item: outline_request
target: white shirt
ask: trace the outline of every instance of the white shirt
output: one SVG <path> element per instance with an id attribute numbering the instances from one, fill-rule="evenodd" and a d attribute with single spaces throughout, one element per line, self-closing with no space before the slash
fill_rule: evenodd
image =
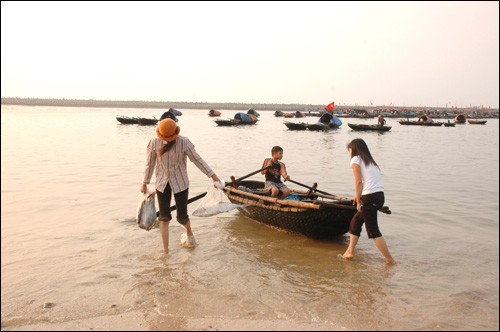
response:
<path id="1" fill-rule="evenodd" d="M 359 155 L 352 157 L 350 164 L 352 167 L 352 164 L 356 164 L 360 166 L 363 184 L 363 189 L 361 195 L 365 195 L 370 194 L 377 192 L 383 192 L 384 190 L 381 178 L 380 168 L 371 163 L 368 167 Z"/>
<path id="2" fill-rule="evenodd" d="M 147 147 L 147 161 L 145 169 L 144 179 L 143 183 L 149 184 L 154 170 L 156 167 L 156 178 L 155 187 L 158 191 L 163 192 L 169 182 L 174 194 L 182 191 L 188 189 L 189 185 L 189 181 L 187 171 L 187 161 L 186 156 L 205 174 L 209 177 L 215 174 L 212 170 L 196 151 L 191 141 L 186 137 L 182 136 L 178 136 L 174 145 L 170 150 L 159 156 L 159 150 L 168 143 L 158 138 L 151 139 Z"/>

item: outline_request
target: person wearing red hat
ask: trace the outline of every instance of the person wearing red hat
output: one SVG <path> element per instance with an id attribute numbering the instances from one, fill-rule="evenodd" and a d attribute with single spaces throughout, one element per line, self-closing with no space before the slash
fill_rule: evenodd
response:
<path id="1" fill-rule="evenodd" d="M 147 160 L 144 175 L 143 183 L 140 190 L 143 194 L 147 191 L 147 187 L 155 170 L 156 181 L 155 186 L 159 207 L 160 234 L 162 241 L 164 254 L 168 253 L 169 235 L 169 221 L 172 219 L 170 207 L 171 198 L 173 193 L 176 204 L 177 214 L 177 221 L 186 228 L 186 232 L 181 239 L 181 245 L 189 247 L 194 247 L 197 243 L 191 228 L 189 216 L 187 212 L 189 183 L 187 171 L 187 158 L 189 158 L 197 167 L 202 172 L 209 177 L 216 183 L 221 181 L 215 173 L 196 151 L 194 146 L 191 141 L 187 137 L 179 135 L 180 128 L 171 118 L 167 118 L 159 122 L 156 131 L 157 137 L 151 139 L 147 147 Z"/>

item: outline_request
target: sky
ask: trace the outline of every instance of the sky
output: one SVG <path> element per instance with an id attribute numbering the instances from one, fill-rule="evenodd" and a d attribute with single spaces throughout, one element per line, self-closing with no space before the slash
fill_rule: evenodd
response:
<path id="1" fill-rule="evenodd" d="M 375 105 L 457 107 L 479 106 L 499 108 L 499 2 L 466 1 L 434 2 L 152 2 L 145 1 L 135 2 L 44 2 L 1 1 L 1 97 L 118 100 L 297 104 Z"/>

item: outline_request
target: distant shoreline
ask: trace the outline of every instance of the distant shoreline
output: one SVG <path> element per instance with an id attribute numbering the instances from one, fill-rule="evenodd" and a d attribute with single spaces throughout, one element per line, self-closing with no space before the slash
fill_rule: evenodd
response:
<path id="1" fill-rule="evenodd" d="M 54 99 L 32 98 L 23 98 L 1 97 L 1 105 L 45 106 L 80 107 L 113 108 L 134 108 L 167 109 L 171 108 L 184 109 L 201 109 L 208 110 L 212 109 L 221 110 L 247 110 L 251 108 L 258 110 L 279 110 L 287 112 L 304 111 L 317 111 L 321 109 L 321 105 L 305 104 L 289 104 L 239 103 L 221 103 L 199 102 L 183 102 L 161 101 L 126 101 L 100 100 Z M 498 115 L 498 109 L 494 109 L 486 110 L 475 107 L 469 108 L 426 107 L 398 106 L 364 106 L 336 105 L 334 109 L 339 110 L 351 109 L 364 110 L 371 112 L 374 110 L 392 110 L 399 111 L 404 110 L 411 111 L 459 113 L 481 112 L 485 112 Z"/>

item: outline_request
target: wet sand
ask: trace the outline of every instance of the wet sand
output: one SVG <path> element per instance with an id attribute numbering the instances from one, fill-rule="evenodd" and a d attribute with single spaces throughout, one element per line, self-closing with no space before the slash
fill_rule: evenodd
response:
<path id="1" fill-rule="evenodd" d="M 307 322 L 301 323 L 284 320 L 255 320 L 249 319 L 212 317 L 196 318 L 192 318 L 176 317 L 172 316 L 167 319 L 153 323 L 149 322 L 140 312 L 128 312 L 123 314 L 94 317 L 90 318 L 60 322 L 46 322 L 29 325 L 15 326 L 2 328 L 2 331 L 116 331 L 134 331 L 181 330 L 190 331 L 194 330 L 209 331 L 225 330 L 234 331 L 286 331 L 311 331 L 340 330 L 348 330 L 349 328 L 340 326 L 336 326 L 330 323 L 313 323 Z"/>

